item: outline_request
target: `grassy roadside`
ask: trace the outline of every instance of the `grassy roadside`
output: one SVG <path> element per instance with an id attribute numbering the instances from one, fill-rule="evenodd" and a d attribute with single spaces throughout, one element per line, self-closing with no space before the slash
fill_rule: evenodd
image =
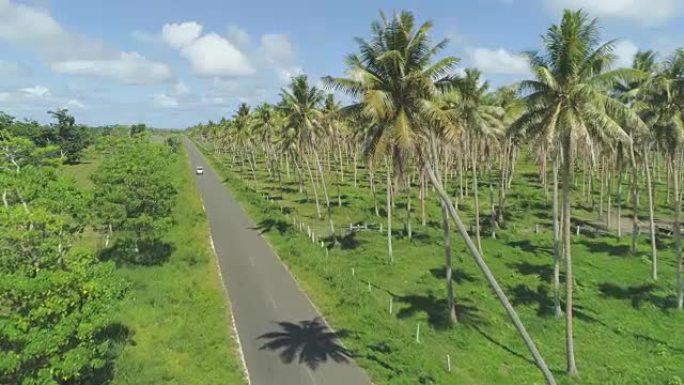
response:
<path id="1" fill-rule="evenodd" d="M 219 278 L 214 257 L 208 243 L 209 229 L 196 188 L 186 150 L 182 146 L 181 155 L 168 164 L 178 176 L 179 191 L 174 212 L 174 223 L 165 240 L 173 245 L 173 251 L 166 262 L 153 266 L 123 266 L 117 269 L 117 273 L 131 284 L 129 292 L 121 304 L 117 320 L 128 329 L 128 342 L 119 348 L 120 352 L 114 364 L 112 385 L 174 384 L 185 385 L 224 384 L 233 385 L 246 384 L 238 356 L 236 342 L 232 335 L 229 305 Z M 97 163 L 97 159 L 89 159 L 80 170 L 68 170 L 85 189 L 89 187 L 80 182 L 89 180 L 85 174 L 95 170 L 89 165 Z M 86 237 L 85 241 L 89 248 L 97 243 Z"/>
<path id="2" fill-rule="evenodd" d="M 396 230 L 394 245 L 396 263 L 390 267 L 386 262 L 386 236 L 376 231 L 355 233 L 325 256 L 325 252 L 292 227 L 292 217 L 281 213 L 276 202 L 296 214 L 298 219 L 324 230 L 326 222 L 317 220 L 314 205 L 298 193 L 296 183 L 286 183 L 286 192 L 280 195 L 277 185 L 262 172 L 253 183 L 250 170 L 241 175 L 209 154 L 228 186 L 255 222 L 265 230 L 265 236 L 334 327 L 351 331 L 344 343 L 357 353 L 356 359 L 378 384 L 543 384 L 542 379 L 515 331 L 464 250 L 462 242 L 453 234 L 456 293 L 461 324 L 453 328 L 444 327 L 443 316 L 445 303 L 441 230 L 438 223 L 439 209 L 433 200 L 428 207 L 428 227 L 419 226 L 418 213 L 414 213 L 414 240 L 408 240 L 400 234 L 405 211 L 398 203 L 393 226 Z M 678 363 L 684 356 L 684 338 L 673 332 L 681 322 L 682 315 L 669 310 L 674 272 L 671 254 L 666 241 L 661 250 L 661 281 L 649 283 L 648 244 L 644 236 L 640 240 L 640 255 L 628 255 L 629 236 L 620 241 L 610 237 L 583 235 L 573 241 L 576 276 L 576 346 L 582 381 L 573 382 L 564 375 L 564 321 L 553 317 L 551 307 L 553 301 L 549 282 L 552 246 L 548 232 L 533 233 L 534 224 L 548 222 L 550 215 L 541 190 L 522 166 L 510 195 L 511 229 L 499 232 L 496 240 L 484 235 L 482 240 L 488 262 L 553 370 L 560 384 L 677 384 L 684 376 L 684 371 Z M 371 200 L 367 192 L 347 184 L 341 184 L 343 204 L 334 208 L 337 227 L 345 227 L 350 221 L 382 223 L 385 218 L 374 218 Z M 471 220 L 472 208 L 464 201 L 461 210 L 466 220 Z M 452 373 L 445 370 L 447 353 L 452 361 Z M 486 186 L 481 186 L 481 202 L 488 200 Z M 417 324 L 421 327 L 420 343 L 415 342 Z M 274 201 L 263 200 L 264 192 L 276 197 Z M 390 297 L 393 301 L 393 314 L 388 311 Z M 331 183 L 333 194 L 337 186 Z"/>

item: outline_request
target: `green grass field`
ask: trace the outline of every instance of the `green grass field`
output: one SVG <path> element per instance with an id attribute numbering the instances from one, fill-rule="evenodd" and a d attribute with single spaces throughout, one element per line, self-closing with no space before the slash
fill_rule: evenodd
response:
<path id="1" fill-rule="evenodd" d="M 330 249 L 327 256 L 325 250 L 309 241 L 306 234 L 293 228 L 293 216 L 315 229 L 321 237 L 328 235 L 326 221 L 317 219 L 312 193 L 308 202 L 298 191 L 297 183 L 286 178 L 286 190 L 281 195 L 276 184 L 263 170 L 254 183 L 250 171 L 229 167 L 225 159 L 213 158 L 229 186 L 333 326 L 350 332 L 343 342 L 355 352 L 357 362 L 367 370 L 376 384 L 544 384 L 542 376 L 531 361 L 531 357 L 456 234 L 452 233 L 457 302 L 460 324 L 450 328 L 445 323 L 446 292 L 441 217 L 434 192 L 428 191 L 428 226 L 420 226 L 418 198 L 413 196 L 413 240 L 405 238 L 402 225 L 406 215 L 404 195 L 398 197 L 393 216 L 395 264 L 387 263 L 386 234 L 375 231 L 348 233 L 349 222 L 379 225 L 387 219 L 375 216 L 365 170 L 360 169 L 360 188 L 353 188 L 349 171 L 341 187 L 342 207 L 338 207 L 334 169 L 327 177 L 334 204 L 333 215 L 339 233 L 343 234 L 341 245 Z M 483 228 L 483 247 L 486 259 L 561 384 L 682 384 L 684 377 L 684 337 L 679 331 L 684 315 L 671 308 L 674 282 L 674 263 L 667 239 L 660 239 L 660 281 L 650 281 L 649 242 L 645 235 L 639 237 L 639 255 L 629 255 L 629 233 L 619 241 L 613 236 L 600 236 L 585 233 L 572 238 L 576 282 L 575 301 L 576 355 L 581 378 L 571 381 L 565 374 L 564 319 L 553 317 L 552 276 L 551 210 L 531 164 L 518 166 L 508 201 L 509 213 L 508 227 L 497 232 L 496 240 Z M 480 187 L 483 219 L 489 214 L 489 186 L 483 181 Z M 465 221 L 472 224 L 472 203 L 470 198 L 459 206 Z M 382 177 L 378 177 L 378 205 L 385 206 Z M 416 329 L 420 324 L 420 342 L 416 342 Z M 447 354 L 452 366 L 450 374 L 446 367 Z M 580 214 L 596 216 L 593 212 L 577 210 Z M 535 224 L 540 224 L 541 233 L 534 232 Z M 273 200 L 264 200 L 264 194 L 270 194 Z M 390 299 L 394 310 L 389 313 Z M 625 205 L 623 215 L 630 213 Z"/>
<path id="2" fill-rule="evenodd" d="M 129 282 L 130 288 L 119 309 L 118 316 L 114 321 L 123 324 L 128 331 L 128 341 L 117 348 L 119 353 L 114 364 L 112 385 L 170 384 L 189 385 L 220 384 L 236 385 L 245 383 L 231 326 L 229 306 L 218 275 L 216 261 L 208 245 L 208 226 L 192 176 L 187 155 L 184 150 L 177 160 L 169 163 L 178 177 L 179 192 L 174 213 L 174 224 L 166 236 L 173 249 L 167 261 L 153 266 L 121 266 L 116 270 L 119 276 Z M 95 154 L 91 154 L 83 164 L 66 167 L 65 172 L 74 177 L 79 184 L 87 189 L 91 185 L 87 176 L 95 170 L 98 160 Z M 97 234 L 88 231 L 78 247 L 94 249 L 101 242 Z"/>

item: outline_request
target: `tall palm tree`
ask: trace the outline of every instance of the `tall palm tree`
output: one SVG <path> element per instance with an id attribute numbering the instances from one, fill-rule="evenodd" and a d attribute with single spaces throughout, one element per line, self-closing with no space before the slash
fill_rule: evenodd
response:
<path id="1" fill-rule="evenodd" d="M 318 201 L 315 184 L 308 159 L 308 153 L 312 154 L 316 163 L 326 202 L 327 214 L 331 234 L 333 238 L 335 231 L 332 216 L 331 205 L 320 158 L 316 145 L 317 135 L 321 130 L 322 113 L 319 108 L 325 97 L 324 92 L 316 87 L 309 86 L 307 75 L 301 75 L 293 77 L 288 89 L 281 89 L 281 95 L 283 102 L 282 109 L 288 120 L 287 124 L 289 128 L 295 130 L 300 152 L 308 170 L 316 197 L 318 209 Z M 318 214 L 320 219 L 320 210 Z"/>
<path id="2" fill-rule="evenodd" d="M 483 153 L 486 146 L 497 141 L 499 136 L 504 132 L 502 121 L 504 111 L 501 107 L 494 105 L 486 98 L 489 84 L 481 79 L 481 72 L 475 69 L 465 69 L 465 77 L 454 82 L 455 86 L 452 92 L 445 93 L 444 97 L 446 101 L 461 122 L 467 133 L 469 145 L 469 153 L 472 172 L 473 193 L 475 208 L 475 232 L 478 249 L 482 254 L 480 223 L 480 210 L 478 180 L 478 172 L 479 154 Z"/>
<path id="3" fill-rule="evenodd" d="M 612 85 L 619 77 L 627 78 L 631 72 L 626 70 L 606 71 L 614 58 L 611 42 L 600 44 L 600 36 L 597 21 L 590 19 L 584 11 L 565 10 L 560 24 L 551 26 L 543 37 L 544 51 L 530 55 L 536 79 L 522 82 L 520 87 L 529 93 L 526 97 L 528 111 L 515 123 L 516 129 L 525 128 L 536 131 L 536 135 L 543 137 L 550 147 L 557 142 L 560 151 L 562 190 L 562 220 L 561 229 L 563 254 L 565 258 L 566 292 L 566 354 L 567 371 L 570 376 L 578 376 L 574 350 L 573 327 L 573 284 L 571 242 L 571 192 L 573 161 L 573 153 L 576 148 L 583 145 L 591 148 L 592 139 L 614 138 L 630 144 L 630 139 L 617 122 L 624 122 L 635 127 L 643 124 L 636 114 L 622 103 L 610 97 L 606 87 Z"/>
<path id="4" fill-rule="evenodd" d="M 676 261 L 676 274 L 677 308 L 681 310 L 684 306 L 684 289 L 680 234 L 681 198 L 680 194 L 679 167 L 682 144 L 684 140 L 684 49 L 679 49 L 665 61 L 661 69 L 655 76 L 644 96 L 651 107 L 654 124 L 654 131 L 661 148 L 665 149 L 671 171 L 674 200 L 673 227 L 673 243 Z"/>
<path id="5" fill-rule="evenodd" d="M 622 80 L 616 86 L 616 90 L 621 100 L 640 114 L 649 127 L 654 124 L 648 116 L 655 116 L 649 113 L 650 106 L 644 97 L 656 71 L 655 51 L 638 51 L 633 61 L 632 68 L 642 72 L 642 77 Z M 657 261 L 656 234 L 654 211 L 654 204 L 649 157 L 649 152 L 654 140 L 652 130 L 641 132 L 629 132 L 635 142 L 632 147 L 633 155 L 641 160 L 646 176 L 646 186 L 648 195 L 649 215 L 649 224 L 651 247 L 652 263 L 651 276 L 653 280 L 657 280 L 658 265 Z M 638 179 L 637 171 L 638 163 L 634 160 L 632 170 L 632 189 L 634 209 L 633 220 L 632 250 L 636 253 L 636 236 L 638 232 L 637 223 L 637 193 L 638 189 L 637 185 Z"/>
<path id="6" fill-rule="evenodd" d="M 473 242 L 429 160 L 437 158 L 436 146 L 430 146 L 430 139 L 438 135 L 453 136 L 458 123 L 453 113 L 440 109 L 436 97 L 441 87 L 453 83 L 452 71 L 458 60 L 450 56 L 434 61 L 434 56 L 447 45 L 446 39 L 434 45 L 429 36 L 432 24 L 428 22 L 418 25 L 410 12 L 404 11 L 389 18 L 381 13 L 380 20 L 372 23 L 372 40 L 357 39 L 359 53 L 348 56 L 349 78 L 326 77 L 325 81 L 333 87 L 346 92 L 358 101 L 357 108 L 374 122 L 375 128 L 368 137 L 368 156 L 372 158 L 391 152 L 395 170 L 401 174 L 408 156 L 415 155 L 421 167 L 426 171 L 442 202 L 446 207 L 467 247 L 523 339 L 548 383 L 555 384 L 555 380 L 512 306 Z"/>

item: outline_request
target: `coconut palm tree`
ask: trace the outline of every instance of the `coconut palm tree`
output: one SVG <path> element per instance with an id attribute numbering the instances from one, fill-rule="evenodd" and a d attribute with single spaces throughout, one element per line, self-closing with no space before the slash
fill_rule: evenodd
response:
<path id="1" fill-rule="evenodd" d="M 436 98 L 441 88 L 453 84 L 453 69 L 458 60 L 450 56 L 434 61 L 434 56 L 446 46 L 446 40 L 433 44 L 429 35 L 432 25 L 428 22 L 417 26 L 414 16 L 410 12 L 404 11 L 389 18 L 381 13 L 380 20 L 372 23 L 372 40 L 357 39 L 359 53 L 348 56 L 349 77 L 343 78 L 326 77 L 325 81 L 333 87 L 346 92 L 357 100 L 357 108 L 374 122 L 375 128 L 368 137 L 367 156 L 374 158 L 391 153 L 395 173 L 403 174 L 408 157 L 414 155 L 421 167 L 426 171 L 442 202 L 446 207 L 468 249 L 507 312 L 530 351 L 548 383 L 555 384 L 555 380 L 512 306 L 471 238 L 430 162 L 430 158 L 437 159 L 436 146 L 430 146 L 428 138 L 453 136 L 459 125 L 457 117 L 450 111 L 439 108 Z"/>
<path id="2" fill-rule="evenodd" d="M 653 280 L 657 280 L 658 265 L 657 260 L 656 235 L 654 212 L 654 204 L 649 157 L 649 152 L 654 140 L 652 129 L 638 133 L 630 133 L 636 143 L 632 146 L 633 154 L 640 162 L 634 162 L 632 169 L 632 198 L 634 206 L 633 220 L 632 251 L 636 253 L 636 238 L 638 231 L 637 200 L 637 168 L 639 163 L 643 165 L 646 176 L 646 187 L 648 195 L 649 215 L 649 225 L 651 246 L 652 264 L 651 275 Z M 654 122 L 650 121 L 649 116 L 655 116 L 649 113 L 650 106 L 643 96 L 644 96 L 656 70 L 655 51 L 640 51 L 634 57 L 632 68 L 642 72 L 642 77 L 620 81 L 616 86 L 616 91 L 622 101 L 637 111 L 650 128 Z"/>
<path id="3" fill-rule="evenodd" d="M 651 106 L 650 114 L 655 122 L 653 126 L 656 138 L 662 149 L 666 151 L 668 161 L 671 172 L 674 200 L 673 225 L 673 243 L 676 262 L 676 274 L 677 308 L 682 309 L 684 305 L 684 290 L 680 226 L 681 203 L 679 173 L 679 167 L 682 144 L 684 140 L 684 49 L 679 49 L 663 63 L 662 69 L 657 73 L 644 94 L 645 101 Z"/>
<path id="4" fill-rule="evenodd" d="M 479 155 L 484 152 L 486 146 L 490 146 L 494 142 L 498 142 L 498 137 L 502 135 L 504 131 L 502 120 L 504 112 L 501 107 L 491 104 L 487 97 L 487 93 L 489 86 L 488 82 L 482 80 L 480 71 L 470 68 L 465 70 L 465 77 L 454 82 L 455 86 L 453 90 L 444 94 L 444 98 L 446 103 L 458 117 L 466 131 L 472 173 L 472 183 L 475 211 L 475 233 L 478 249 L 482 254 L 480 223 L 480 210 L 478 180 L 478 171 Z"/>
<path id="5" fill-rule="evenodd" d="M 316 145 L 317 136 L 321 130 L 323 115 L 319 108 L 325 97 L 324 92 L 316 87 L 309 86 L 306 74 L 293 77 L 288 89 L 281 89 L 281 95 L 283 102 L 282 110 L 287 118 L 287 126 L 295 131 L 298 142 L 300 155 L 303 159 L 309 173 L 317 203 L 318 214 L 320 219 L 320 213 L 315 181 L 309 164 L 308 153 L 313 155 L 318 171 L 326 202 L 327 214 L 331 236 L 335 233 L 331 210 L 331 205 L 320 158 Z"/>
<path id="6" fill-rule="evenodd" d="M 606 71 L 614 57 L 612 53 L 612 42 L 601 44 L 597 21 L 590 19 L 584 11 L 565 10 L 560 24 L 551 26 L 543 37 L 543 51 L 529 54 L 536 79 L 522 82 L 520 87 L 528 93 L 525 98 L 529 108 L 514 125 L 516 129 L 527 128 L 551 146 L 557 143 L 560 150 L 562 191 L 562 221 L 561 228 L 562 248 L 565 259 L 566 291 L 566 355 L 567 371 L 570 376 L 578 376 L 574 350 L 573 327 L 573 284 L 571 242 L 571 192 L 573 161 L 573 154 L 576 148 L 583 145 L 591 148 L 592 139 L 606 140 L 610 138 L 630 143 L 630 138 L 617 122 L 624 122 L 634 127 L 643 125 L 637 115 L 625 105 L 610 97 L 606 88 L 620 78 L 628 78 L 632 72 L 625 70 Z"/>

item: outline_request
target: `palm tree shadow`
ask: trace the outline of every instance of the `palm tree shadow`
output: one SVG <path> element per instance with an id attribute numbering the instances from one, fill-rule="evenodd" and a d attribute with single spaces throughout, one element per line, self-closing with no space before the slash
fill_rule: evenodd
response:
<path id="1" fill-rule="evenodd" d="M 647 284 L 623 287 L 609 282 L 604 282 L 599 285 L 599 290 L 604 297 L 612 298 L 620 300 L 629 300 L 633 308 L 640 309 L 644 303 L 649 302 L 663 311 L 666 311 L 676 305 L 675 300 L 673 296 L 667 297 L 663 297 L 656 294 L 654 292 L 657 288 L 657 286 L 651 283 Z"/>
<path id="2" fill-rule="evenodd" d="M 455 268 L 452 272 L 452 281 L 458 284 L 462 284 L 466 282 L 475 282 L 476 280 L 475 276 L 471 274 L 460 268 Z M 436 278 L 441 279 L 445 279 L 446 275 L 446 267 L 441 267 L 439 268 L 430 269 L 430 273 Z"/>
<path id="3" fill-rule="evenodd" d="M 291 224 L 285 221 L 280 219 L 276 220 L 276 219 L 269 218 L 263 220 L 259 222 L 257 226 L 250 229 L 257 230 L 261 234 L 267 233 L 275 229 L 282 235 L 288 232 L 292 228 Z"/>
<path id="4" fill-rule="evenodd" d="M 290 364 L 296 361 L 300 364 L 304 364 L 312 370 L 315 370 L 330 360 L 339 363 L 347 364 L 352 356 L 351 352 L 341 345 L 338 339 L 349 335 L 349 331 L 345 330 L 334 332 L 330 330 L 320 317 L 310 320 L 306 320 L 295 323 L 283 321 L 276 323 L 281 330 L 264 333 L 256 339 L 267 341 L 259 349 L 264 350 L 280 351 L 279 356 L 283 363 Z"/>
<path id="5" fill-rule="evenodd" d="M 426 313 L 428 318 L 428 322 L 434 329 L 445 329 L 451 326 L 448 316 L 447 300 L 442 298 L 438 298 L 431 294 L 426 295 L 409 295 L 395 297 L 400 302 L 409 305 L 403 308 L 397 313 L 397 317 L 401 319 L 410 317 L 420 312 Z M 485 323 L 479 313 L 479 309 L 469 304 L 467 300 L 457 299 L 454 307 L 458 324 L 468 326 Z"/>

